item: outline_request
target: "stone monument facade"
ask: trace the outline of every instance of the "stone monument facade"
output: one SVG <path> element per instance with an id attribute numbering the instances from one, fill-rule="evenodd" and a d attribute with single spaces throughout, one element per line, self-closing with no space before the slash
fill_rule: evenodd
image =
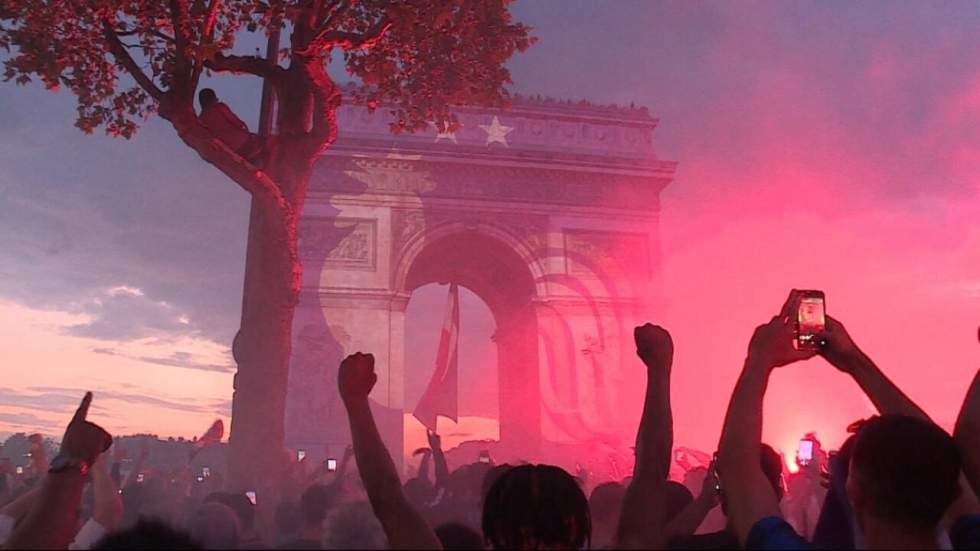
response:
<path id="1" fill-rule="evenodd" d="M 304 267 L 304 289 L 295 320 L 286 420 L 286 445 L 319 456 L 338 455 L 349 440 L 346 416 L 336 390 L 336 368 L 343 356 L 358 350 L 375 354 L 379 381 L 371 397 L 383 434 L 396 461 L 400 460 L 403 415 L 415 405 L 404 403 L 405 311 L 412 290 L 425 284 L 454 280 L 483 298 L 495 318 L 499 366 L 501 456 L 510 447 L 544 458 L 569 445 L 629 447 L 641 411 L 644 374 L 633 353 L 632 329 L 657 289 L 659 194 L 672 180 L 676 164 L 656 158 L 651 141 L 657 122 L 645 109 L 575 103 L 536 98 L 518 98 L 509 110 L 459 109 L 460 128 L 454 133 L 434 130 L 408 135 L 392 135 L 386 113 L 346 104 L 339 109 L 341 137 L 317 163 L 300 229 L 300 249 Z"/>

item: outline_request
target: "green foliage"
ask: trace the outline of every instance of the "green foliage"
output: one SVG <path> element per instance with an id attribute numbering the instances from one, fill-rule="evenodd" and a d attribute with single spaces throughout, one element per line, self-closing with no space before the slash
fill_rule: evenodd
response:
<path id="1" fill-rule="evenodd" d="M 507 0 L 37 0 L 0 0 L 0 48 L 4 49 L 4 78 L 22 85 L 37 79 L 50 89 L 67 88 L 77 97 L 77 126 L 87 134 L 100 127 L 112 135 L 131 137 L 141 122 L 171 101 L 191 101 L 205 60 L 232 55 L 236 38 L 247 32 L 266 32 L 280 21 L 293 49 L 285 50 L 283 71 L 300 71 L 305 64 L 326 64 L 333 49 L 343 49 L 346 69 L 359 82 L 353 97 L 370 106 L 383 105 L 396 116 L 393 131 L 412 131 L 433 123 L 455 127 L 449 108 L 454 105 L 500 106 L 508 101 L 509 74 L 503 63 L 516 52 L 525 50 L 533 41 L 528 27 L 512 20 Z M 333 87 L 332 81 L 289 79 L 288 86 Z M 114 52 L 113 41 L 120 43 Z"/>

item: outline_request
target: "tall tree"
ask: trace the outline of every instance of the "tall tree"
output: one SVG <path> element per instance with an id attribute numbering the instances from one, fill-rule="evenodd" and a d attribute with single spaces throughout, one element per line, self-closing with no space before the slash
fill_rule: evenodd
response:
<path id="1" fill-rule="evenodd" d="M 293 315 L 299 297 L 302 269 L 297 252 L 297 224 L 303 208 L 313 163 L 338 137 L 336 111 L 344 95 L 326 70 L 332 59 L 343 65 L 356 84 L 351 96 L 354 101 L 392 111 L 392 132 L 416 131 L 430 124 L 451 130 L 459 126 L 450 109 L 455 105 L 503 106 L 508 100 L 509 71 L 503 65 L 515 52 L 525 50 L 534 40 L 528 27 L 512 19 L 508 0 L 0 0 L 0 46 L 6 50 L 5 78 L 23 84 L 39 78 L 48 89 L 67 88 L 77 97 L 77 127 L 87 134 L 101 127 L 110 135 L 131 138 L 142 120 L 155 114 L 170 122 L 182 141 L 252 196 L 254 215 L 250 265 L 246 267 L 253 292 L 245 293 L 242 325 L 232 349 L 238 366 L 233 404 L 231 436 L 233 480 L 242 485 L 274 472 L 280 455 Z M 202 73 L 207 71 L 257 77 L 273 88 L 277 101 L 276 129 L 268 143 L 268 154 L 258 167 L 224 144 L 199 121 L 193 104 Z M 246 33 L 270 33 L 281 29 L 289 43 L 277 60 L 233 53 L 236 41 Z"/>

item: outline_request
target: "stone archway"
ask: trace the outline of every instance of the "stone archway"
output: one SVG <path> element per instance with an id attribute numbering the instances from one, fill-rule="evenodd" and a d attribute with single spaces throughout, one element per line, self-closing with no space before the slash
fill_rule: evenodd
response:
<path id="1" fill-rule="evenodd" d="M 456 281 L 478 294 L 489 306 L 496 320 L 501 401 L 501 440 L 541 449 L 540 460 L 566 456 L 572 447 L 628 452 L 642 404 L 642 371 L 632 351 L 632 327 L 648 311 L 657 293 L 659 193 L 672 179 L 675 164 L 656 159 L 649 140 L 657 121 L 640 109 L 522 100 L 508 112 L 469 110 L 460 112 L 461 130 L 449 140 L 442 134 L 391 137 L 384 114 L 371 115 L 349 104 L 339 110 L 340 126 L 348 131 L 317 163 L 300 229 L 300 253 L 304 263 L 303 293 L 296 313 L 285 425 L 287 446 L 306 449 L 313 458 L 338 454 L 349 440 L 346 416 L 336 391 L 336 368 L 343 355 L 359 350 L 374 353 L 380 380 L 371 396 L 378 424 L 390 450 L 403 450 L 405 312 L 411 291 L 426 283 Z M 489 141 L 480 129 L 494 116 L 512 130 L 503 142 Z"/>

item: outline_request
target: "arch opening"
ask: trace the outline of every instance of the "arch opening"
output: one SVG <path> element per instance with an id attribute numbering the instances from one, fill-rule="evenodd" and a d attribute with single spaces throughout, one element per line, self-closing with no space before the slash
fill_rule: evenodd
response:
<path id="1" fill-rule="evenodd" d="M 499 459 L 535 456 L 540 440 L 540 403 L 537 323 L 533 302 L 535 291 L 534 279 L 527 263 L 513 247 L 495 237 L 469 229 L 444 235 L 423 244 L 406 271 L 403 291 L 411 296 L 405 318 L 406 419 L 410 416 L 433 371 L 435 354 L 444 315 L 448 284 L 454 282 L 460 287 L 459 396 L 461 417 L 473 411 L 493 412 L 486 402 L 490 398 L 496 407 L 496 419 L 487 415 L 477 416 L 491 421 L 461 430 L 452 438 L 444 440 L 444 447 L 470 441 L 474 457 L 462 459 L 474 461 L 477 447 L 486 447 Z M 409 455 L 418 445 L 421 425 L 413 418 L 406 421 L 405 450 Z M 484 442 L 493 432 L 495 427 L 500 438 L 491 444 Z M 451 422 L 440 418 L 440 429 L 453 426 Z M 487 381 L 488 374 L 493 379 L 495 390 Z M 476 404 L 466 404 L 463 400 L 476 400 Z M 473 372 L 481 366 L 485 368 L 482 372 Z M 422 361 L 422 366 L 409 364 Z"/>

